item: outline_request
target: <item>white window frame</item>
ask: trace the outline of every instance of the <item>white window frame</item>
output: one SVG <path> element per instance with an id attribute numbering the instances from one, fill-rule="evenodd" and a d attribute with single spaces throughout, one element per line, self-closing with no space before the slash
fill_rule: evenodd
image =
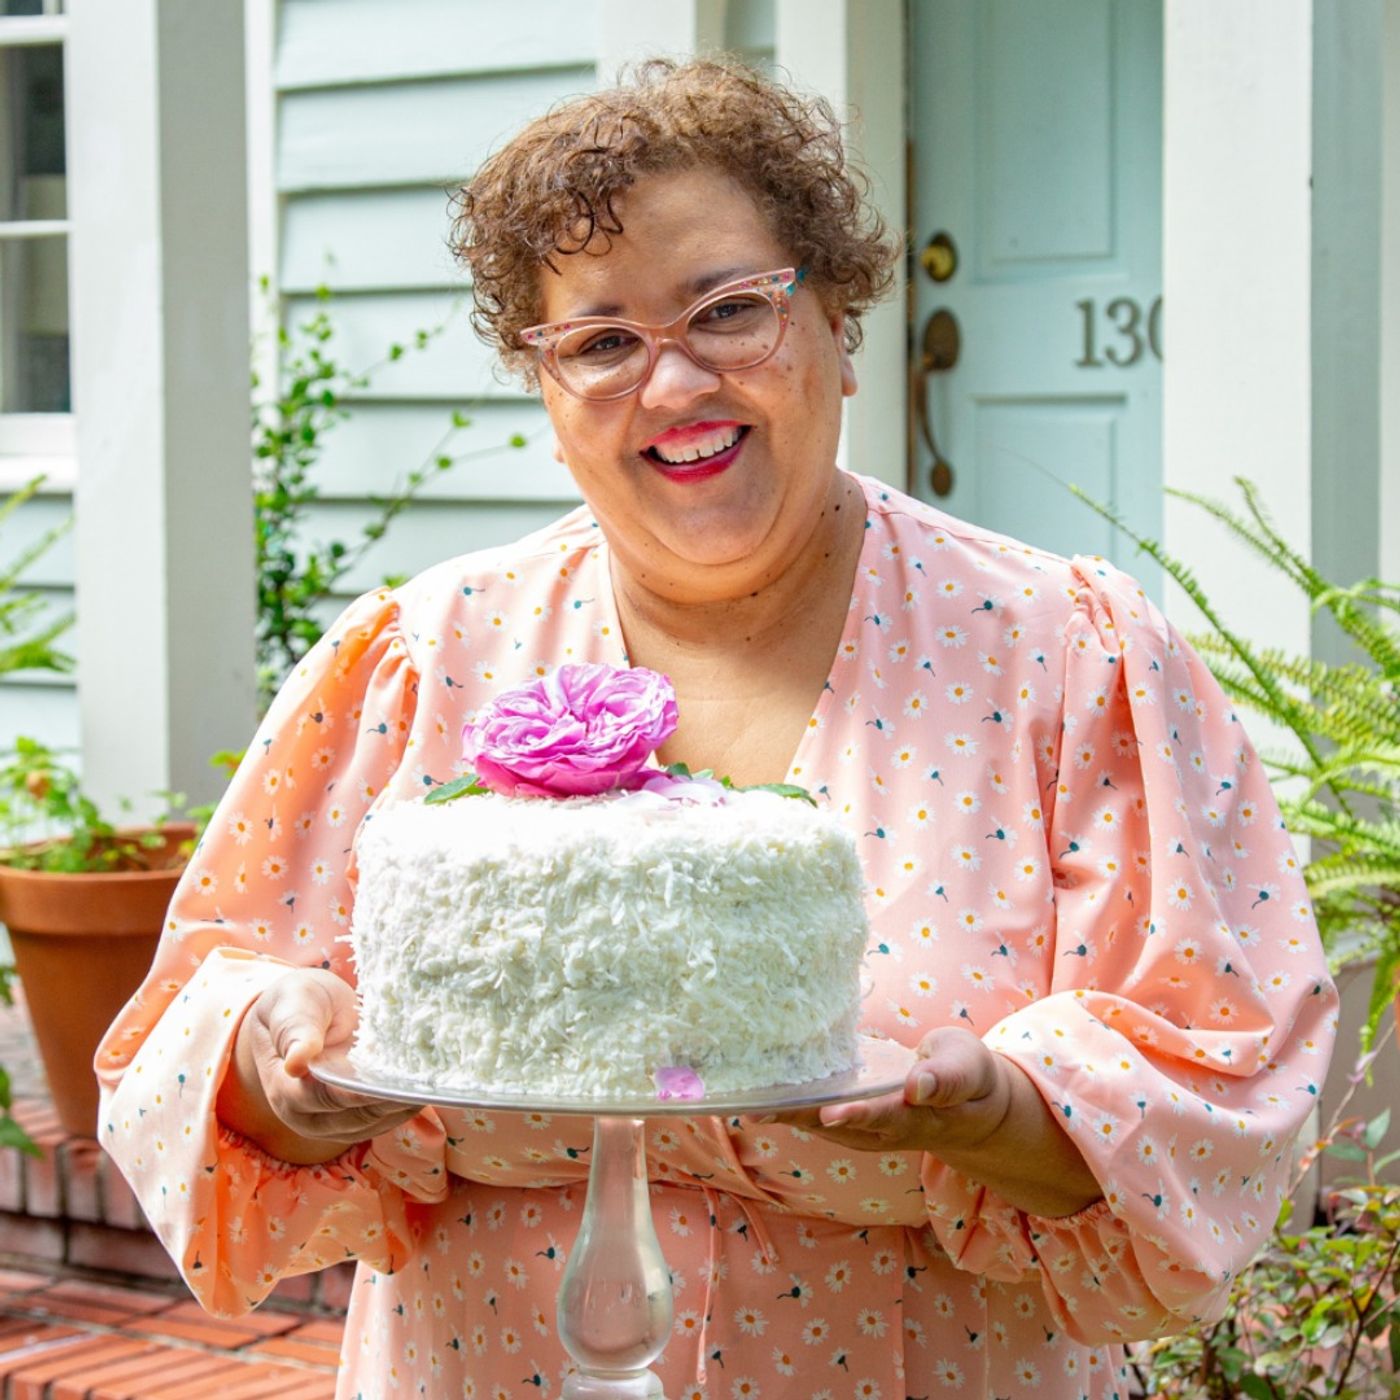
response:
<path id="1" fill-rule="evenodd" d="M 11 491 L 38 474 L 46 475 L 45 492 L 71 491 L 76 477 L 74 413 L 48 414 L 0 413 L 0 494 Z M 62 12 L 62 0 L 45 0 L 43 16 L 0 17 L 0 49 L 67 43 L 70 21 Z M 0 241 L 57 237 L 71 240 L 72 220 L 0 221 Z"/>

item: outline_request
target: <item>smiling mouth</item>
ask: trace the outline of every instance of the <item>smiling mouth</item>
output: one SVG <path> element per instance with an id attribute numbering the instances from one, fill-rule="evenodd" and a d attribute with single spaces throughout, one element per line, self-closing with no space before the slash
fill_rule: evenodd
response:
<path id="1" fill-rule="evenodd" d="M 651 446 L 644 449 L 642 455 L 663 468 L 677 472 L 700 468 L 729 452 L 749 434 L 751 428 L 746 425 L 738 425 L 717 432 L 709 437 L 686 447 L 670 449 L 664 456 L 659 447 Z"/>

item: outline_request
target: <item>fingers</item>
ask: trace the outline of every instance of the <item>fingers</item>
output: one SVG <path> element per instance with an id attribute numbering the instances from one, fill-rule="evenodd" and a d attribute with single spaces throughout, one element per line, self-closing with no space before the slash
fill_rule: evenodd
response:
<path id="1" fill-rule="evenodd" d="M 278 980 L 257 1005 L 258 1015 L 266 1026 L 273 1051 L 281 1060 L 285 1073 L 301 1080 L 307 1077 L 310 1065 L 323 1051 L 328 1043 L 337 1044 L 349 1039 L 357 1022 L 357 1010 L 353 991 L 336 975 L 319 970 L 305 970 Z"/>
<path id="2" fill-rule="evenodd" d="M 844 1130 L 869 1134 L 889 1134 L 903 1131 L 908 1110 L 901 1093 L 892 1093 L 872 1099 L 828 1106 L 820 1111 L 821 1126 L 825 1128 L 840 1128 Z"/>
<path id="3" fill-rule="evenodd" d="M 299 969 L 280 978 L 257 999 L 247 1017 L 258 1078 L 270 1110 L 283 1125 L 301 1137 L 349 1144 L 367 1139 L 406 1123 L 420 1111 L 420 1107 L 360 1094 L 327 1084 L 310 1074 L 310 1066 L 325 1049 L 349 1042 L 358 1019 L 354 991 L 336 975 L 321 970 Z"/>
<path id="4" fill-rule="evenodd" d="M 941 1027 L 923 1037 L 918 1049 L 919 1059 L 909 1073 L 904 1092 L 904 1100 L 910 1104 L 939 1109 L 950 1109 L 982 1099 L 996 1092 L 999 1086 L 998 1066 L 994 1054 L 974 1035 L 960 1028 Z"/>

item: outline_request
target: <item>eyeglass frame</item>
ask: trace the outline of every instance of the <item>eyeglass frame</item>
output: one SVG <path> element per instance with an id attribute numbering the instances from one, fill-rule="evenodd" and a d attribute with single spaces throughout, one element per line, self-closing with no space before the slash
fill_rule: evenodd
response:
<path id="1" fill-rule="evenodd" d="M 760 366 L 775 355 L 784 340 L 790 315 L 789 295 L 806 281 L 807 267 L 788 267 L 735 279 L 702 295 L 675 319 L 667 324 L 651 324 L 604 316 L 584 317 L 527 327 L 518 334 L 521 341 L 536 351 L 541 364 L 563 391 L 587 403 L 614 402 L 642 390 L 653 372 L 663 346 L 674 345 L 697 366 L 709 372 L 720 374 L 745 371 Z M 705 363 L 694 354 L 684 334 L 688 322 L 705 307 L 739 291 L 757 290 L 769 300 L 778 318 L 778 332 L 772 347 L 759 358 L 745 365 L 720 368 Z M 583 394 L 565 383 L 557 362 L 557 348 L 564 336 L 580 329 L 615 327 L 634 333 L 647 349 L 648 361 L 636 384 L 618 393 L 596 396 Z"/>

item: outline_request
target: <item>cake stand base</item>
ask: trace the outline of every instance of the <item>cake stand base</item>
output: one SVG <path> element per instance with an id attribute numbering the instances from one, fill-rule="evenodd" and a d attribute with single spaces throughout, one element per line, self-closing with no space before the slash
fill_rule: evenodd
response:
<path id="1" fill-rule="evenodd" d="M 645 1161 L 644 1119 L 634 1117 L 599 1116 L 594 1119 L 594 1135 L 587 1194 L 576 1243 L 568 1255 L 557 1301 L 557 1326 L 561 1342 L 580 1369 L 566 1380 L 562 1393 L 566 1400 L 625 1400 L 629 1397 L 664 1397 L 660 1379 L 647 1368 L 660 1357 L 672 1332 L 673 1302 L 670 1275 L 654 1229 Z"/>
<path id="2" fill-rule="evenodd" d="M 561 1392 L 561 1400 L 666 1400 L 661 1383 L 655 1372 L 648 1371 L 617 1376 L 577 1374 L 566 1377 Z"/>
<path id="3" fill-rule="evenodd" d="M 646 1117 L 705 1116 L 780 1112 L 880 1096 L 901 1089 L 916 1057 L 911 1049 L 891 1041 L 861 1036 L 857 1068 L 822 1080 L 738 1093 L 713 1093 L 692 1101 L 639 1098 L 588 1099 L 511 1093 L 457 1086 L 447 1089 L 416 1081 L 363 1074 L 344 1052 L 330 1052 L 311 1065 L 311 1073 L 328 1084 L 392 1101 L 447 1107 L 583 1115 L 594 1118 L 594 1138 L 585 1203 L 574 1248 L 569 1252 L 557 1302 L 557 1324 L 561 1342 L 579 1368 L 562 1383 L 561 1400 L 665 1400 L 660 1378 L 648 1368 L 661 1357 L 671 1332 L 673 1312 L 672 1284 L 652 1220 L 643 1131 Z"/>

